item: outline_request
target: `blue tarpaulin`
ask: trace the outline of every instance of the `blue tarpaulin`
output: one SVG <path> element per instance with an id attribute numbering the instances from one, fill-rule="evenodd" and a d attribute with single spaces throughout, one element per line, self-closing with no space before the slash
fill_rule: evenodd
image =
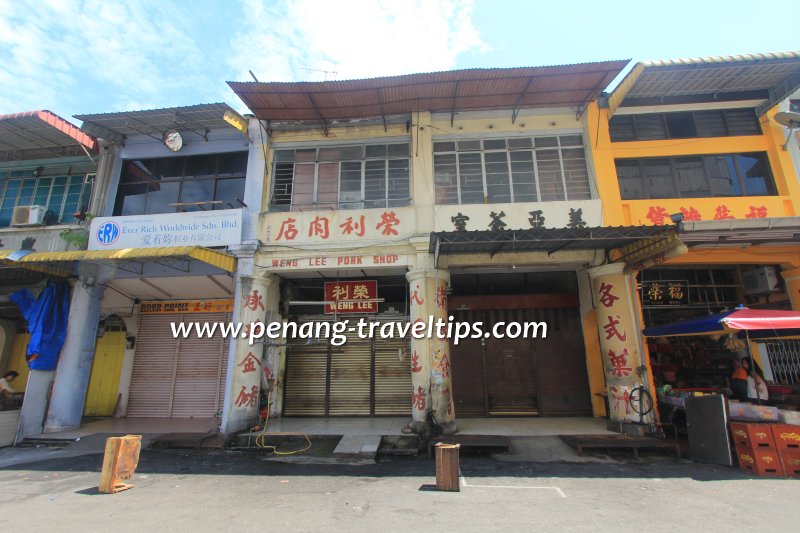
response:
<path id="1" fill-rule="evenodd" d="M 27 330 L 31 335 L 26 354 L 26 359 L 31 370 L 55 370 L 59 354 L 66 337 L 70 299 L 70 285 L 65 281 L 54 281 L 50 280 L 37 299 L 28 289 L 22 289 L 10 295 L 9 299 L 19 307 L 28 324 Z"/>
<path id="2" fill-rule="evenodd" d="M 758 339 L 795 336 L 800 335 L 800 312 L 794 311 L 760 310 L 753 310 L 741 307 L 729 311 L 662 325 L 645 328 L 642 333 L 648 337 L 695 335 L 737 334 L 741 338 L 746 336 L 752 339 Z"/>

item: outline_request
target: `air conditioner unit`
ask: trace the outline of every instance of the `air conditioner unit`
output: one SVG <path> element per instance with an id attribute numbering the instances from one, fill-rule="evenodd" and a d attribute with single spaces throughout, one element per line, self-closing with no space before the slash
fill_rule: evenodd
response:
<path id="1" fill-rule="evenodd" d="M 754 295 L 770 293 L 778 290 L 779 284 L 779 277 L 775 267 L 767 266 L 763 266 L 742 273 L 742 278 L 746 295 Z"/>
<path id="2" fill-rule="evenodd" d="M 14 208 L 12 219 L 12 226 L 26 226 L 41 225 L 43 221 L 46 209 L 45 206 L 34 205 L 30 206 L 19 206 Z"/>

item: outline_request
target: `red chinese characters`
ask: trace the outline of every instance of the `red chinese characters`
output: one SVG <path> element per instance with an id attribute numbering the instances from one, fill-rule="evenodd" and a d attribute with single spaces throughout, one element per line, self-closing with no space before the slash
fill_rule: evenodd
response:
<path id="1" fill-rule="evenodd" d="M 242 361 L 236 365 L 242 367 L 242 373 L 250 373 L 256 371 L 256 365 L 260 365 L 261 363 L 252 352 L 249 352 Z"/>
<path id="2" fill-rule="evenodd" d="M 609 350 L 608 355 L 609 363 L 611 368 L 611 372 L 617 377 L 625 377 L 630 375 L 632 371 L 632 368 L 627 366 L 628 364 L 628 357 L 629 353 L 626 347 L 618 351 Z"/>
<path id="3" fill-rule="evenodd" d="M 422 386 L 418 386 L 416 391 L 412 395 L 412 406 L 416 409 L 424 412 L 426 403 L 425 394 Z"/>
<path id="4" fill-rule="evenodd" d="M 435 302 L 437 308 L 441 309 L 445 309 L 447 304 L 447 296 L 446 289 L 443 285 L 436 288 Z"/>
<path id="5" fill-rule="evenodd" d="M 727 206 L 723 204 L 718 206 L 715 211 L 714 220 L 734 219 L 735 218 L 730 212 Z"/>
<path id="6" fill-rule="evenodd" d="M 684 221 L 701 221 L 702 217 L 699 211 L 691 205 L 688 209 L 683 207 L 680 208 L 680 212 L 684 215 Z"/>
<path id="7" fill-rule="evenodd" d="M 310 223 L 308 233 L 309 237 L 318 236 L 324 240 L 328 238 L 330 234 L 329 231 L 329 221 L 327 217 L 316 216 Z"/>
<path id="8" fill-rule="evenodd" d="M 762 205 L 763 206 L 757 206 L 749 205 L 749 212 L 744 216 L 747 218 L 767 218 L 767 207 Z"/>
<path id="9" fill-rule="evenodd" d="M 422 367 L 419 363 L 419 359 L 420 359 L 419 355 L 415 349 L 412 355 L 412 372 L 417 373 L 421 371 Z"/>
<path id="10" fill-rule="evenodd" d="M 298 234 L 298 230 L 295 225 L 297 219 L 293 218 L 288 218 L 282 222 L 276 240 L 294 240 Z"/>
<path id="11" fill-rule="evenodd" d="M 420 289 L 419 284 L 416 284 L 415 287 L 412 292 L 411 297 L 410 299 L 411 303 L 415 303 L 418 305 L 423 305 L 424 303 L 424 299 L 422 299 L 419 293 Z"/>
<path id="12" fill-rule="evenodd" d="M 398 232 L 395 228 L 395 226 L 399 225 L 400 221 L 397 217 L 395 211 L 385 212 L 381 215 L 381 221 L 376 225 L 376 229 L 382 229 L 382 235 L 387 236 L 398 235 Z"/>
<path id="13" fill-rule="evenodd" d="M 265 308 L 263 303 L 262 296 L 258 290 L 253 290 L 251 294 L 247 295 L 245 298 L 245 307 L 251 311 L 255 311 L 259 309 L 263 311 Z"/>
<path id="14" fill-rule="evenodd" d="M 257 403 L 258 395 L 259 390 L 257 385 L 252 385 L 249 392 L 247 392 L 247 387 L 243 385 L 235 401 L 235 406 L 240 407 L 248 406 L 251 407 L 255 407 Z"/>
<path id="15" fill-rule="evenodd" d="M 624 406 L 626 415 L 630 415 L 630 392 L 626 389 L 622 389 L 623 391 L 620 395 L 620 389 L 613 385 L 610 389 L 612 400 L 614 401 L 613 408 L 614 411 L 619 411 L 622 403 Z"/>
<path id="16" fill-rule="evenodd" d="M 443 355 L 438 365 L 438 367 L 442 373 L 442 377 L 446 378 L 450 376 L 449 372 L 450 370 L 450 365 L 449 360 L 447 355 Z"/>
<path id="17" fill-rule="evenodd" d="M 363 237 L 365 233 L 365 226 L 364 215 L 361 215 L 358 221 L 354 221 L 352 217 L 347 217 L 344 223 L 340 224 L 339 227 L 342 228 L 342 235 L 348 235 L 352 234 L 359 237 Z"/>
<path id="18" fill-rule="evenodd" d="M 664 207 L 660 206 L 650 206 L 647 215 L 644 215 L 655 225 L 664 225 L 665 221 L 669 220 L 669 214 Z"/>
<path id="19" fill-rule="evenodd" d="M 613 317 L 607 315 L 608 323 L 603 326 L 607 341 L 615 337 L 621 341 L 626 341 L 626 332 L 624 331 L 620 332 L 617 327 L 620 323 L 619 316 Z"/>
<path id="20" fill-rule="evenodd" d="M 615 287 L 611 284 L 608 284 L 602 281 L 598 291 L 598 293 L 600 302 L 604 307 L 608 308 L 612 306 L 615 301 L 620 299 L 620 297 L 613 295 L 610 291 Z"/>

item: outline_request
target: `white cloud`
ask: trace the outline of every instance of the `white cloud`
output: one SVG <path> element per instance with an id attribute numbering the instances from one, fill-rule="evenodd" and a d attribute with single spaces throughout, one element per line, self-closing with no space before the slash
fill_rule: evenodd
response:
<path id="1" fill-rule="evenodd" d="M 186 13 L 171 4 L 132 0 L 127 2 L 50 0 L 42 2 L 22 2 L 11 0 L 0 0 L 0 87 L 0 113 L 55 107 L 54 111 L 64 114 L 123 110 L 130 101 L 168 101 L 175 91 L 197 84 L 206 66 L 195 40 L 176 24 Z M 113 109 L 97 109 L 94 100 L 101 100 Z"/>
<path id="2" fill-rule="evenodd" d="M 231 63 L 238 73 L 240 81 L 250 80 L 248 70 L 252 70 L 261 81 L 279 81 L 348 79 L 451 69 L 454 65 L 458 55 L 466 51 L 487 49 L 471 19 L 473 8 L 471 0 L 412 1 L 404 0 L 282 0 L 275 2 L 260 0 L 245 0 L 245 32 L 232 43 L 234 54 Z"/>

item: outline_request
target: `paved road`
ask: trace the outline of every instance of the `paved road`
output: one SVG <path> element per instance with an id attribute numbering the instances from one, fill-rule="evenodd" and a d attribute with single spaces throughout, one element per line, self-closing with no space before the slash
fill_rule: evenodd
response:
<path id="1" fill-rule="evenodd" d="M 290 464 L 268 461 L 253 452 L 210 451 L 195 452 L 145 450 L 133 481 L 136 488 L 114 495 L 96 494 L 102 455 L 50 460 L 0 469 L 0 505 L 2 529 L 12 531 L 140 530 L 184 531 L 190 528 L 201 531 L 492 531 L 676 531 L 797 530 L 800 495 L 800 480 L 751 478 L 735 469 L 662 460 L 654 463 L 599 464 L 507 463 L 488 458 L 462 457 L 463 487 L 461 493 L 441 493 L 420 488 L 434 482 L 434 461 L 423 458 L 364 466 Z"/>

